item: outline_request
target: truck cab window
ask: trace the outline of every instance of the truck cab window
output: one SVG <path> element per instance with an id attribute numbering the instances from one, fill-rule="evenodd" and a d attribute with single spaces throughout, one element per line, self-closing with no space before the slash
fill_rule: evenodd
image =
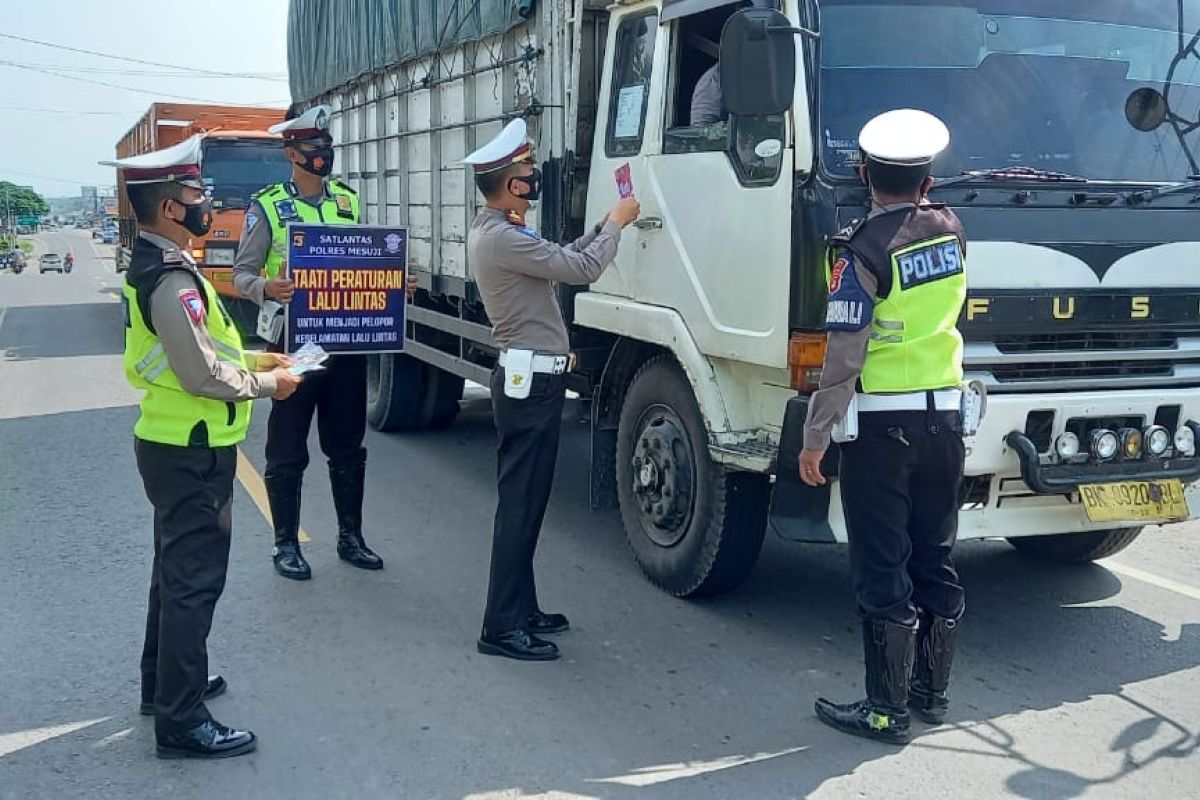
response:
<path id="1" fill-rule="evenodd" d="M 641 150 L 648 98 L 650 90 L 658 18 L 656 14 L 647 14 L 623 20 L 616 35 L 613 74 L 613 81 L 606 137 L 606 156 L 613 157 L 636 155 Z"/>
<path id="2" fill-rule="evenodd" d="M 682 18 L 675 23 L 664 141 L 663 153 L 682 153 L 726 150 L 728 142 L 728 114 L 722 104 L 719 67 L 719 44 L 721 32 L 726 21 L 741 5 L 730 4 Z"/>

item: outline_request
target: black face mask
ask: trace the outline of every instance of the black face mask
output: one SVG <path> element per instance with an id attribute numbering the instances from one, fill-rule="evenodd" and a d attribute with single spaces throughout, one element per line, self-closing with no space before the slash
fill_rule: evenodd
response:
<path id="1" fill-rule="evenodd" d="M 532 173 L 526 176 L 510 179 L 508 189 L 512 194 L 530 202 L 534 202 L 539 199 L 542 187 L 542 174 L 540 170 L 535 167 Z M 524 183 L 528 186 L 528 191 L 522 195 L 513 190 L 512 182 L 518 180 Z"/>
<path id="2" fill-rule="evenodd" d="M 185 208 L 185 216 L 179 223 L 191 233 L 196 236 L 203 236 L 209 232 L 212 222 L 212 209 L 211 200 L 206 197 L 198 204 L 185 204 L 179 201 Z"/>
<path id="3" fill-rule="evenodd" d="M 334 162 L 334 147 L 330 144 L 310 151 L 296 150 L 306 160 L 300 165 L 301 169 L 318 176 L 325 177 L 332 173 Z"/>

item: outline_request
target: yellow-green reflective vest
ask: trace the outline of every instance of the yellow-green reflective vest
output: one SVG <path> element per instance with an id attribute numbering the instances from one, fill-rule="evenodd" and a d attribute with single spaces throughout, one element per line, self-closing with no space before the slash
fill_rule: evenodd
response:
<path id="1" fill-rule="evenodd" d="M 194 396 L 184 390 L 170 367 L 161 342 L 144 320 L 135 289 L 127 280 L 123 290 L 126 312 L 126 330 L 124 364 L 126 377 L 133 386 L 145 392 L 140 404 L 141 413 L 134 430 L 137 439 L 175 446 L 202 445 L 217 447 L 237 444 L 245 438 L 251 415 L 252 401 L 229 402 Z M 205 324 L 215 344 L 217 358 L 241 369 L 247 369 L 240 335 L 213 287 L 201 274 L 194 273 L 198 286 L 203 289 L 207 308 Z"/>

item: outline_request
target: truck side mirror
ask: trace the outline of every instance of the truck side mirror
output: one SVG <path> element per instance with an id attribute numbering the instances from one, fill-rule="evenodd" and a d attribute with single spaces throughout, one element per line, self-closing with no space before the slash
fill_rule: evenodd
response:
<path id="1" fill-rule="evenodd" d="M 723 105 L 730 114 L 740 116 L 756 116 L 781 114 L 791 107 L 794 97 L 796 73 L 795 30 L 784 15 L 772 9 L 750 8 L 734 14 L 727 20 L 721 36 L 720 75 Z"/>

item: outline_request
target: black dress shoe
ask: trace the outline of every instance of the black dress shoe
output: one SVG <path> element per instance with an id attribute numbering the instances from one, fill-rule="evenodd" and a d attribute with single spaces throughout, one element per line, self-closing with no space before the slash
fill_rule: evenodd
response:
<path id="1" fill-rule="evenodd" d="M 560 633 L 569 629 L 569 622 L 565 615 L 559 614 L 549 614 L 538 610 L 528 617 L 525 624 L 525 629 L 535 635 L 544 635 Z"/>
<path id="2" fill-rule="evenodd" d="M 161 758 L 220 758 L 236 756 L 253 751 L 257 744 L 257 738 L 252 732 L 236 730 L 210 719 L 188 730 L 156 736 L 156 755 Z"/>
<path id="3" fill-rule="evenodd" d="M 295 580 L 307 580 L 311 578 L 311 568 L 303 556 L 298 543 L 291 542 L 276 545 L 273 555 L 273 561 L 277 573 L 283 577 Z"/>
<path id="4" fill-rule="evenodd" d="M 367 546 L 361 534 L 349 533 L 340 533 L 337 540 L 337 553 L 340 559 L 358 568 L 368 570 L 379 570 L 383 568 L 383 560 Z"/>
<path id="5" fill-rule="evenodd" d="M 227 681 L 220 675 L 209 675 L 207 685 L 202 697 L 203 700 L 208 700 L 224 693 L 227 688 Z M 144 693 L 143 698 L 139 708 L 140 714 L 146 716 L 150 716 L 154 714 L 154 705 L 152 699 L 146 701 Z"/>
<path id="6" fill-rule="evenodd" d="M 543 640 L 523 629 L 517 629 L 498 635 L 482 634 L 476 646 L 481 654 L 502 656 L 523 661 L 549 661 L 559 658 L 559 651 L 554 643 Z"/>

